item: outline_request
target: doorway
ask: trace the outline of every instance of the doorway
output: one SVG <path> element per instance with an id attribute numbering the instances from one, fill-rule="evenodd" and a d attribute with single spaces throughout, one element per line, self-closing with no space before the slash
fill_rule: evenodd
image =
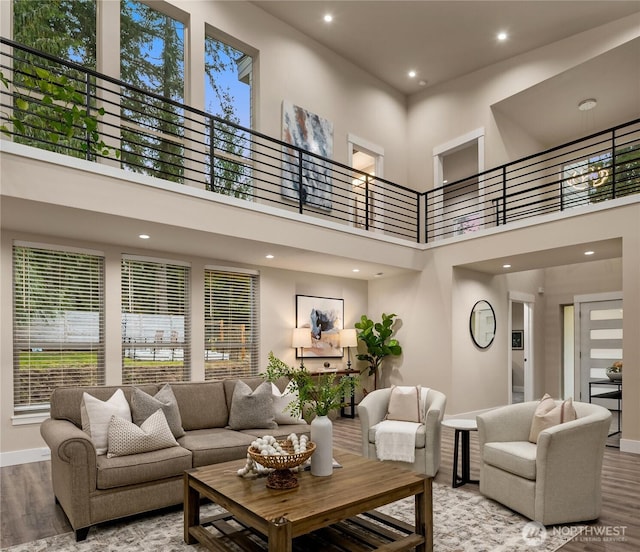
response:
<path id="1" fill-rule="evenodd" d="M 510 335 L 508 356 L 510 369 L 508 376 L 508 395 L 510 404 L 533 400 L 534 394 L 534 379 L 533 330 L 534 326 L 533 321 L 535 297 L 529 293 L 509 292 L 509 313 L 508 328 Z"/>
<path id="2" fill-rule="evenodd" d="M 354 172 L 350 197 L 350 221 L 354 227 L 382 231 L 384 226 L 384 206 L 382 200 L 382 183 L 379 179 L 383 177 L 383 167 L 384 151 L 381 147 L 350 134 L 348 138 L 349 154 L 349 165 L 359 172 Z"/>

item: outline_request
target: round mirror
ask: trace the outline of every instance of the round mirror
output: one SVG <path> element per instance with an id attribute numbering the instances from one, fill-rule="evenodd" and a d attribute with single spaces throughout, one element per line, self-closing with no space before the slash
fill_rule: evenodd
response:
<path id="1" fill-rule="evenodd" d="M 471 336 L 475 344 L 482 349 L 488 348 L 491 344 L 495 336 L 496 326 L 495 312 L 490 304 L 486 300 L 482 300 L 475 303 L 472 309 L 469 323 Z"/>

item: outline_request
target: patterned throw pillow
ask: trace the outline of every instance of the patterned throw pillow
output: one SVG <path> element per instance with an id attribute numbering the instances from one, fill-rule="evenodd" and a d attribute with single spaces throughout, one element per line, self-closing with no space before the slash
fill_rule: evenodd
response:
<path id="1" fill-rule="evenodd" d="M 158 392 L 154 397 L 150 395 L 138 388 L 133 388 L 131 399 L 131 410 L 133 422 L 139 426 L 150 416 L 160 408 L 165 415 L 167 421 L 174 437 L 179 438 L 185 435 L 182 425 L 181 415 L 177 403 L 176 398 L 170 385 L 167 382 Z"/>
<path id="2" fill-rule="evenodd" d="M 112 416 L 108 431 L 108 448 L 107 457 L 109 458 L 153 451 L 178 445 L 172 433 L 162 409 L 159 409 L 139 426 L 116 415 Z"/>
<path id="3" fill-rule="evenodd" d="M 238 380 L 235 385 L 232 398 L 229 417 L 228 428 L 236 430 L 262 428 L 276 428 L 272 390 L 270 382 L 263 382 L 253 391 L 245 382 Z"/>
<path id="4" fill-rule="evenodd" d="M 533 443 L 537 443 L 540 432 L 556 425 L 577 419 L 576 412 L 570 397 L 560 404 L 556 406 L 554 399 L 549 394 L 545 394 L 537 405 L 532 422 L 530 430 L 529 441 Z"/>
<path id="5" fill-rule="evenodd" d="M 130 422 L 132 418 L 130 408 L 122 389 L 117 389 L 107 401 L 103 401 L 85 392 L 82 399 L 81 408 L 82 429 L 89 435 L 96 449 L 97 455 L 103 455 L 107 453 L 108 430 L 111 418 L 114 414 Z"/>
<path id="6" fill-rule="evenodd" d="M 421 409 L 421 386 L 399 386 L 393 385 L 391 392 L 386 419 L 389 420 L 404 421 L 418 423 L 422 422 Z"/>

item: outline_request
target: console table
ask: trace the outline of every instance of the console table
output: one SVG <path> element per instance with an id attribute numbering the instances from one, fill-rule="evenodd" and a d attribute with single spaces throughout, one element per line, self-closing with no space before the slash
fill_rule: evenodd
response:
<path id="1" fill-rule="evenodd" d="M 591 403 L 593 399 L 609 399 L 617 401 L 617 410 L 618 414 L 617 421 L 617 431 L 609 434 L 608 437 L 620 434 L 621 433 L 622 405 L 622 380 L 611 380 L 607 378 L 605 379 L 595 380 L 589 381 L 589 402 Z M 594 393 L 593 386 L 598 387 L 607 387 L 616 388 L 612 390 L 604 392 L 598 390 Z"/>
<path id="2" fill-rule="evenodd" d="M 352 369 L 348 370 L 346 369 L 326 369 L 324 370 L 310 371 L 311 375 L 317 375 L 334 374 L 337 376 L 346 376 L 353 377 L 359 375 L 359 371 Z M 340 409 L 340 414 L 342 418 L 355 418 L 356 411 L 355 404 L 355 387 L 353 385 L 347 405 L 349 408 L 348 414 L 344 405 Z M 343 396 L 343 403 L 346 403 L 346 397 Z"/>

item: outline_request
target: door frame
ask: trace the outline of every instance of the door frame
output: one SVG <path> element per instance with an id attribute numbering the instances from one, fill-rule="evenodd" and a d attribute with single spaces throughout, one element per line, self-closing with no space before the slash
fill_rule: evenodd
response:
<path id="1" fill-rule="evenodd" d="M 361 151 L 374 158 L 375 164 L 375 178 L 384 178 L 384 148 L 367 140 L 350 133 L 347 134 L 348 151 L 348 165 L 353 168 L 353 156 L 354 150 Z M 372 191 L 373 203 L 371 207 L 372 212 L 378 222 L 384 224 L 384 201 L 380 200 L 381 194 L 376 194 L 375 187 L 380 187 L 384 184 L 377 180 Z M 349 193 L 350 201 L 349 209 L 351 220 L 351 224 L 354 224 L 353 215 L 353 211 L 355 207 L 355 201 Z M 376 232 L 382 232 L 379 228 Z"/>
<path id="2" fill-rule="evenodd" d="M 508 404 L 512 404 L 513 399 L 512 390 L 513 383 L 512 372 L 512 363 L 513 359 L 511 343 L 511 338 L 513 325 L 512 316 L 512 307 L 513 303 L 522 303 L 524 311 L 523 314 L 523 326 L 524 334 L 523 338 L 524 372 L 524 401 L 531 401 L 534 397 L 535 368 L 534 359 L 534 315 L 535 295 L 530 293 L 514 291 L 508 291 L 508 337 L 507 341 L 508 351 L 507 357 L 508 373 L 507 379 L 508 391 Z"/>

